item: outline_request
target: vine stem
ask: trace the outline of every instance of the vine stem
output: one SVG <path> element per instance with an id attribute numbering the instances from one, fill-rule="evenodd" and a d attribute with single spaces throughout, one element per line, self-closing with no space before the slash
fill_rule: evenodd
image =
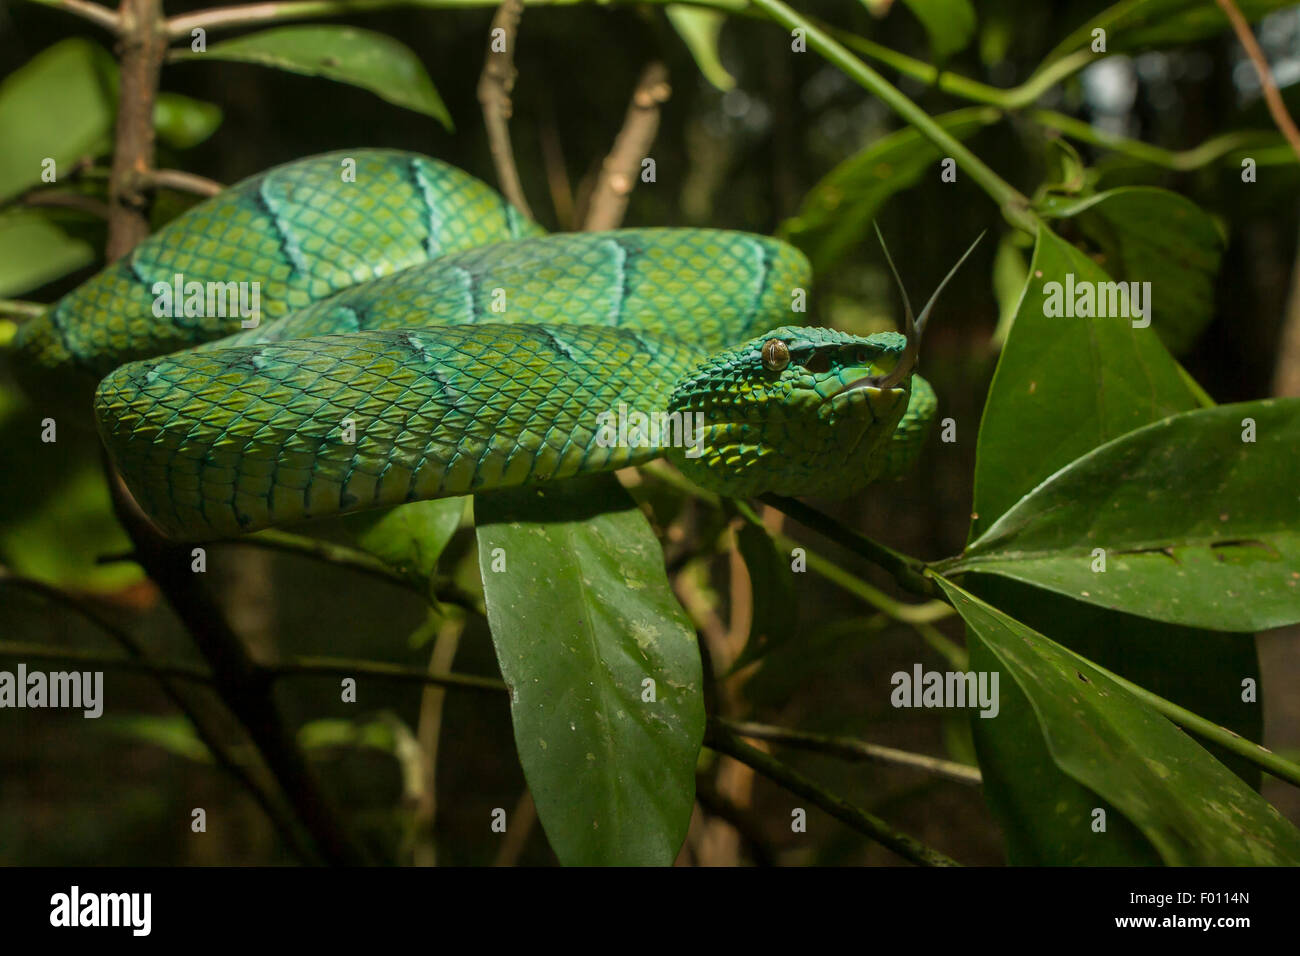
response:
<path id="1" fill-rule="evenodd" d="M 893 851 L 905 859 L 922 866 L 959 866 L 956 861 L 900 831 L 881 819 L 821 787 L 777 759 L 745 742 L 728 726 L 714 718 L 708 725 L 705 741 L 706 745 L 743 763 L 792 792 L 807 799 L 847 825 Z"/>
<path id="2" fill-rule="evenodd" d="M 771 19 L 791 30 L 802 30 L 808 45 L 883 102 L 901 118 L 958 164 L 1000 206 L 1004 216 L 1011 224 L 1031 234 L 1036 232 L 1038 220 L 1031 208 L 1029 200 L 932 119 L 929 115 L 883 77 L 833 38 L 780 0 L 751 0 L 754 6 L 766 13 Z"/>

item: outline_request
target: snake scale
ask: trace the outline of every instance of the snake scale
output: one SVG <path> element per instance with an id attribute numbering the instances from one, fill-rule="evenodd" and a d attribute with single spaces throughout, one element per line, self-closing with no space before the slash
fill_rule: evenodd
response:
<path id="1" fill-rule="evenodd" d="M 601 233 L 547 235 L 482 182 L 440 161 L 397 150 L 360 150 L 305 158 L 252 176 L 187 211 L 18 330 L 20 375 L 36 391 L 98 381 L 92 402 L 100 436 L 131 491 L 154 522 L 171 537 L 199 541 L 332 514 L 561 479 L 637 464 L 666 455 L 696 484 L 726 494 L 851 494 L 882 475 L 901 473 L 914 456 L 935 408 L 933 391 L 912 369 L 915 341 L 896 332 L 859 337 L 828 329 L 792 325 L 794 293 L 810 284 L 810 266 L 796 249 L 769 237 L 706 229 L 627 229 Z M 159 294 L 182 276 L 184 283 L 258 283 L 260 302 L 255 328 L 220 309 L 158 311 Z M 700 425 L 691 449 L 673 433 L 615 432 L 601 415 L 680 413 Z"/>

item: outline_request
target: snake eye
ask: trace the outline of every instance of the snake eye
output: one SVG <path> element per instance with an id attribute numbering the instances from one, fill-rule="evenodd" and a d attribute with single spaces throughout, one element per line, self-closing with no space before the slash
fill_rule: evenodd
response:
<path id="1" fill-rule="evenodd" d="M 830 357 L 825 352 L 815 351 L 803 364 L 806 370 L 815 374 L 823 374 L 829 372 L 830 368 Z"/>
<path id="2" fill-rule="evenodd" d="M 872 350 L 863 347 L 856 350 L 855 356 L 855 360 L 858 364 L 863 366 L 870 365 L 875 356 Z"/>
<path id="3" fill-rule="evenodd" d="M 761 354 L 764 367 L 772 372 L 779 372 L 785 369 L 790 363 L 790 353 L 786 343 L 778 339 L 771 339 L 766 342 L 762 348 Z"/>

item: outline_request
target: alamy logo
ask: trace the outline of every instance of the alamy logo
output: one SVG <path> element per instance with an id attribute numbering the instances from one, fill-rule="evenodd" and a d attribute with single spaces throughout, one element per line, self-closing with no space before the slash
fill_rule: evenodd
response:
<path id="1" fill-rule="evenodd" d="M 892 674 L 891 682 L 895 687 L 890 699 L 895 708 L 980 708 L 980 718 L 994 718 L 999 712 L 999 672 L 954 672 L 924 671 L 919 663 L 914 665 L 912 673 L 901 671 Z"/>
<path id="2" fill-rule="evenodd" d="M 160 318 L 205 317 L 240 317 L 242 329 L 256 328 L 260 321 L 260 282 L 213 282 L 185 281 L 183 274 L 176 273 L 171 283 L 160 281 L 153 284 L 150 290 L 154 296 L 153 315 Z"/>
<path id="3" fill-rule="evenodd" d="M 151 893 L 82 893 L 77 885 L 73 885 L 68 893 L 57 893 L 51 896 L 50 925 L 56 927 L 131 927 L 134 936 L 148 936 L 151 931 Z"/>
<path id="4" fill-rule="evenodd" d="M 0 708 L 60 708 L 83 709 L 83 717 L 93 719 L 103 714 L 103 672 L 57 672 L 28 671 L 25 664 L 19 663 L 16 672 L 0 671 Z"/>
<path id="5" fill-rule="evenodd" d="M 1065 282 L 1049 281 L 1043 285 L 1044 300 L 1043 313 L 1046 317 L 1112 317 L 1131 318 L 1133 328 L 1147 328 L 1151 321 L 1151 282 L 1095 282 L 1088 280 L 1076 281 L 1074 273 L 1066 273 Z"/>
<path id="6" fill-rule="evenodd" d="M 597 447 L 646 448 L 685 448 L 685 458 L 699 458 L 703 455 L 704 429 L 704 414 L 700 412 L 670 412 L 659 411 L 648 413 L 629 409 L 628 404 L 620 402 L 615 410 L 602 412 L 597 417 Z"/>

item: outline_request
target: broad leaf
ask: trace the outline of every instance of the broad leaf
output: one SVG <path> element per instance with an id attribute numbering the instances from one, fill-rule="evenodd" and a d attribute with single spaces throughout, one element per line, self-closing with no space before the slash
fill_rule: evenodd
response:
<path id="1" fill-rule="evenodd" d="M 1150 842 L 1165 863 L 1177 865 L 1292 865 L 1300 863 L 1300 831 L 1185 733 L 1085 660 L 941 577 L 937 581 L 967 623 L 974 643 L 983 644 L 996 659 L 1004 682 L 1012 682 L 1027 699 L 1051 757 L 1063 772 L 1118 810 Z M 1096 840 L 1129 839 L 1123 831 L 1113 836 L 1109 819 L 1106 832 L 1091 833 Z M 1072 824 L 1091 827 L 1091 818 Z"/>
<path id="2" fill-rule="evenodd" d="M 53 173 L 61 178 L 72 165 L 86 155 L 98 155 L 108 147 L 115 111 L 115 71 L 112 59 L 104 50 L 87 40 L 76 38 L 59 42 L 40 53 L 0 83 L 0 202 L 43 182 L 46 160 L 54 160 Z"/>
<path id="3" fill-rule="evenodd" d="M 1039 230 L 1028 277 L 1013 324 L 994 375 L 981 424 L 977 454 L 972 538 L 983 532 L 997 518 L 1044 479 L 1094 447 L 1152 421 L 1198 405 L 1179 368 L 1150 327 L 1134 328 L 1128 318 L 1088 318 L 1045 315 L 1046 283 L 1065 283 L 1071 273 L 1075 282 L 1108 282 L 1112 279 L 1093 260 L 1043 226 Z"/>
<path id="4" fill-rule="evenodd" d="M 486 494 L 476 497 L 476 521 L 487 612 L 502 675 L 510 687 L 516 746 L 543 826 L 560 861 L 566 864 L 671 865 L 685 836 L 694 799 L 694 774 L 704 729 L 702 669 L 694 630 L 669 588 L 660 547 L 643 516 L 611 474 L 549 487 Z"/>
<path id="5" fill-rule="evenodd" d="M 435 118 L 450 130 L 453 124 L 444 103 L 416 55 L 404 44 L 383 34 L 344 26 L 292 26 L 263 31 L 212 45 L 204 52 L 181 51 L 172 55 L 178 60 L 200 60 L 209 59 L 258 64 L 305 75 L 322 77 L 366 89 L 389 102 Z"/>
<path id="6" fill-rule="evenodd" d="M 893 195 L 912 186 L 940 157 L 940 151 L 910 127 L 879 139 L 834 168 L 807 195 L 798 213 L 783 223 L 777 235 L 801 249 L 811 259 L 815 272 L 827 269 L 866 236 L 877 210 Z M 953 136 L 963 140 L 1001 117 L 998 111 L 984 106 L 956 111 L 936 117 L 935 121 Z"/>
<path id="7" fill-rule="evenodd" d="M 1076 222 L 1086 238 L 1102 252 L 1099 263 L 1113 279 L 1123 282 L 1149 282 L 1153 291 L 1149 301 L 1152 326 L 1164 343 L 1176 354 L 1187 350 L 1214 315 L 1214 284 L 1225 242 L 1213 219 L 1191 200 L 1168 190 L 1145 187 L 1127 187 L 1076 200 L 1048 197 L 1040 209 L 1047 216 Z"/>
<path id="8" fill-rule="evenodd" d="M 22 295 L 88 265 L 95 260 L 96 254 L 90 244 L 67 233 L 43 211 L 32 209 L 13 209 L 0 213 L 0 296 L 6 297 Z"/>
<path id="9" fill-rule="evenodd" d="M 976 28 L 976 12 L 970 0 L 903 0 L 903 2 L 922 23 L 929 37 L 935 59 L 941 61 L 965 48 L 973 38 Z"/>
<path id="10" fill-rule="evenodd" d="M 1296 492 L 1296 450 L 1300 445 L 1300 399 L 1280 399 L 1194 410 L 1137 430 L 1094 450 L 1047 480 L 1003 515 L 958 558 L 944 566 L 946 572 L 975 570 L 1010 577 L 1090 603 L 1172 623 L 1230 631 L 1251 631 L 1300 622 L 1300 496 Z"/>
<path id="11" fill-rule="evenodd" d="M 1260 686 L 1259 663 L 1253 636 L 1179 627 L 1089 605 L 1003 578 L 976 574 L 965 583 L 979 597 L 1033 629 L 1107 669 L 1249 739 L 1261 740 L 1263 703 L 1242 701 L 1242 682 L 1248 678 Z M 1039 733 L 1032 708 L 1012 680 L 1000 685 L 1002 706 L 997 720 L 970 719 L 983 776 L 985 796 L 1006 838 L 1009 862 L 1020 865 L 1132 865 L 1158 862 L 1153 849 L 1125 819 L 1108 810 L 1110 840 L 1097 840 L 1089 818 L 1099 799 L 1058 768 Z M 1214 744 L 1202 741 L 1207 750 L 1256 790 L 1260 787 L 1260 768 Z M 974 670 L 998 670 L 997 658 L 974 636 L 968 640 Z"/>

